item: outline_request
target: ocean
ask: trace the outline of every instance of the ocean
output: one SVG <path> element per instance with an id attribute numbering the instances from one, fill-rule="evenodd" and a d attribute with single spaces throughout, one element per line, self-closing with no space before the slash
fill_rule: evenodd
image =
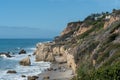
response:
<path id="1" fill-rule="evenodd" d="M 19 65 L 19 61 L 24 58 L 28 56 L 28 55 L 32 55 L 34 52 L 36 48 L 35 48 L 37 43 L 48 42 L 46 41 L 51 41 L 51 39 L 0 39 L 0 53 L 3 52 L 10 52 L 11 55 L 15 57 L 13 57 L 9 58 L 4 56 L 0 56 L 0 80 L 27 80 L 27 77 L 20 77 L 23 75 L 29 76 L 32 75 L 36 75 L 40 73 L 46 69 L 50 67 L 50 63 L 48 62 L 42 62 L 44 61 L 39 62 L 35 62 L 35 56 L 32 56 L 30 57 L 31 61 L 31 66 L 23 66 Z M 23 54 L 19 55 L 18 53 L 19 53 L 21 49 L 23 49 L 27 51 L 27 54 Z M 18 73 L 14 74 L 7 74 L 8 69 L 9 70 L 14 70 Z"/>

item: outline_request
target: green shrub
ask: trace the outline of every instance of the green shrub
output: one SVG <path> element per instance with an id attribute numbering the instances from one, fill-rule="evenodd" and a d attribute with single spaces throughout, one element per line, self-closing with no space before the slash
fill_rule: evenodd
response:
<path id="1" fill-rule="evenodd" d="M 91 76 L 91 80 L 120 80 L 120 62 L 115 63 L 114 65 L 110 66 L 111 65 L 104 67 L 102 67 L 97 70 L 94 71 Z"/>
<path id="2" fill-rule="evenodd" d="M 93 69 L 87 70 L 85 73 L 84 68 L 85 70 L 84 66 L 79 69 L 78 70 L 78 76 L 73 78 L 72 80 L 120 80 L 120 61 L 118 62 L 117 62 L 111 66 L 110 65 L 108 66 L 104 66 L 98 69 Z"/>
<path id="3" fill-rule="evenodd" d="M 107 40 L 106 43 L 109 43 L 115 40 L 115 38 L 119 35 L 115 33 L 114 33 L 110 35 Z"/>
<path id="4" fill-rule="evenodd" d="M 118 50 L 104 63 L 103 66 L 108 66 L 108 65 L 111 65 L 115 61 L 117 62 L 118 60 L 117 59 L 119 59 L 120 58 L 120 48 L 118 48 Z M 116 60 L 117 60 L 117 61 Z"/>
<path id="5" fill-rule="evenodd" d="M 110 53 L 109 55 L 110 52 L 115 50 L 119 48 L 120 46 L 120 44 L 117 44 L 109 43 L 105 45 L 101 45 L 104 46 L 100 48 L 98 52 L 103 54 L 99 55 L 99 57 L 97 61 L 97 63 L 99 63 L 104 60 L 104 59 L 109 57 Z"/>

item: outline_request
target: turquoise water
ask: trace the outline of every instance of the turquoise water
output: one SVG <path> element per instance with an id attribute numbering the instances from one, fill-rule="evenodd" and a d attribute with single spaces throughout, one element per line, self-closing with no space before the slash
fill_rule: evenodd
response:
<path id="1" fill-rule="evenodd" d="M 29 55 L 32 55 L 35 50 L 35 47 L 37 43 L 45 42 L 47 41 L 51 41 L 51 39 L 0 39 L 0 52 L 11 52 L 11 55 L 15 57 L 10 58 L 2 57 L 0 57 L 0 72 L 3 74 L 0 74 L 0 80 L 28 80 L 25 78 L 21 78 L 21 75 L 24 75 L 22 74 L 27 75 L 37 74 L 39 73 L 46 68 L 50 67 L 49 66 L 49 63 L 41 62 L 35 62 L 35 56 L 32 56 L 31 59 L 31 64 L 32 62 L 31 66 L 27 67 L 26 67 L 19 65 L 19 61 Z M 13 75 L 5 73 L 9 70 L 16 70 L 17 72 L 18 73 Z M 18 54 L 21 49 L 25 49 L 27 52 L 27 54 L 20 55 Z M 42 66 L 44 65 L 47 67 Z M 13 53 L 15 54 L 12 54 Z"/>

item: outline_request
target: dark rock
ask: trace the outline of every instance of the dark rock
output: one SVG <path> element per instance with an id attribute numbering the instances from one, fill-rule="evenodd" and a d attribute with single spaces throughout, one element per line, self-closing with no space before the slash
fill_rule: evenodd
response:
<path id="1" fill-rule="evenodd" d="M 46 80 L 47 78 L 47 80 L 51 78 L 48 76 L 46 76 L 42 79 Z"/>
<path id="2" fill-rule="evenodd" d="M 8 57 L 13 57 L 8 53 L 5 55 Z"/>
<path id="3" fill-rule="evenodd" d="M 53 68 L 49 68 L 46 70 L 51 71 L 53 70 Z"/>
<path id="4" fill-rule="evenodd" d="M 10 70 L 8 71 L 7 72 L 7 73 L 14 74 L 18 73 L 14 70 Z"/>
<path id="5" fill-rule="evenodd" d="M 32 56 L 36 55 L 36 50 L 32 55 L 34 55 Z"/>
<path id="6" fill-rule="evenodd" d="M 27 77 L 25 75 L 21 75 L 21 77 Z"/>
<path id="7" fill-rule="evenodd" d="M 36 76 L 28 76 L 28 79 L 26 80 L 36 80 L 40 77 Z"/>
<path id="8" fill-rule="evenodd" d="M 19 53 L 20 54 L 26 54 L 26 52 L 23 48 Z"/>
<path id="9" fill-rule="evenodd" d="M 54 71 L 57 71 L 57 69 L 54 69 Z"/>
<path id="10" fill-rule="evenodd" d="M 27 55 L 30 57 L 31 57 L 31 55 Z"/>
<path id="11" fill-rule="evenodd" d="M 14 56 L 12 56 L 8 53 L 2 52 L 1 51 L 0 56 L 10 57 L 8 58 L 12 57 Z"/>

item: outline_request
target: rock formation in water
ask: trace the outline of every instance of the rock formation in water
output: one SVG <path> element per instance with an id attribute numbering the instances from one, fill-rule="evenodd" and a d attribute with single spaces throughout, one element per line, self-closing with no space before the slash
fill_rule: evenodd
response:
<path id="1" fill-rule="evenodd" d="M 8 70 L 7 73 L 11 74 L 15 74 L 18 73 L 14 70 Z"/>
<path id="2" fill-rule="evenodd" d="M 26 52 L 23 48 L 19 53 L 20 54 L 26 54 Z"/>
<path id="3" fill-rule="evenodd" d="M 20 61 L 19 64 L 25 66 L 30 66 L 31 64 L 30 57 L 29 56 L 25 58 Z"/>
<path id="4" fill-rule="evenodd" d="M 12 57 L 8 51 L 8 53 L 4 52 L 0 52 L 0 57 L 6 57 L 10 58 L 13 57 L 13 55 Z"/>

